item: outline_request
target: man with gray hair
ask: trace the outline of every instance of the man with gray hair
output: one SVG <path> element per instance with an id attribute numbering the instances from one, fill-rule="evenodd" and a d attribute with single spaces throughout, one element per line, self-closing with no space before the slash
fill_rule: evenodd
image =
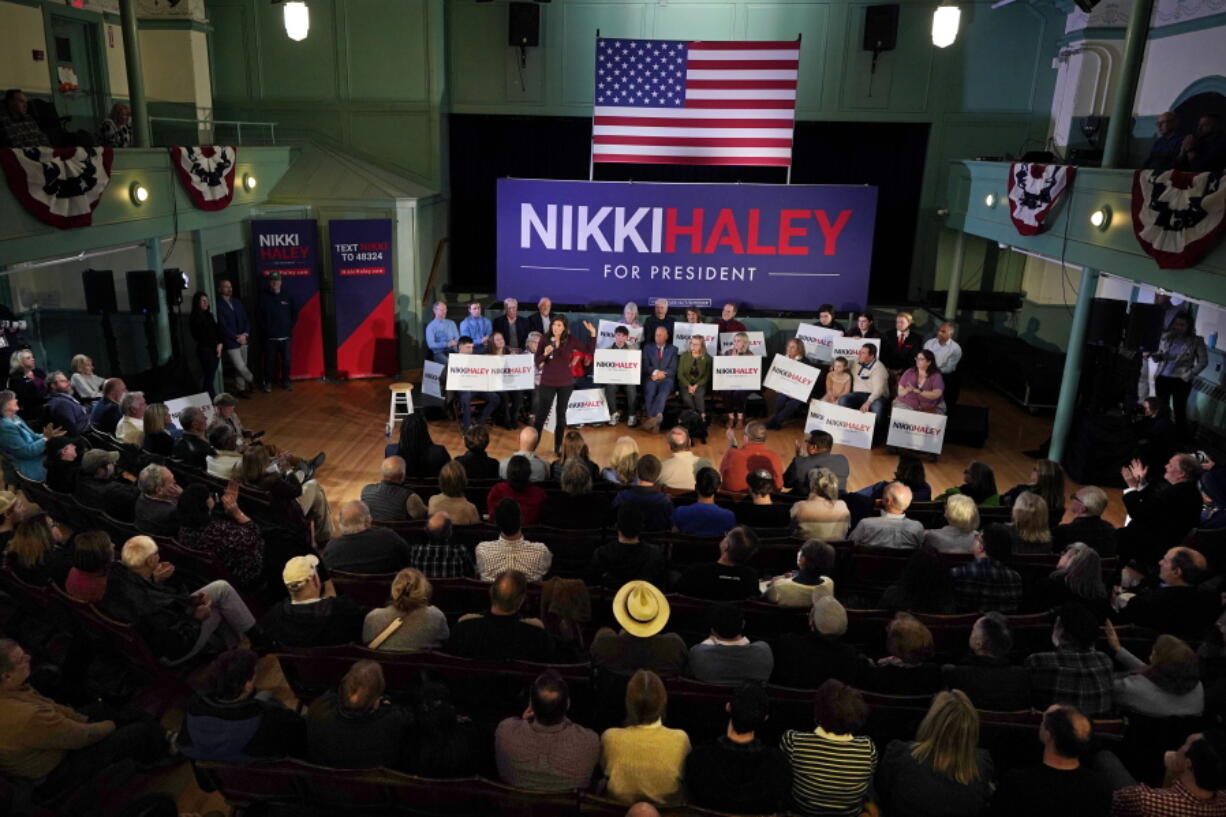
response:
<path id="1" fill-rule="evenodd" d="M 406 462 L 402 457 L 394 456 L 385 458 L 381 466 L 381 482 L 365 485 L 361 490 L 360 499 L 368 506 L 373 519 L 382 522 L 400 522 L 424 518 L 427 514 L 427 507 L 420 497 L 404 484 L 406 473 Z"/>
<path id="2" fill-rule="evenodd" d="M 141 493 L 135 504 L 134 522 L 137 529 L 146 534 L 172 537 L 178 535 L 179 523 L 177 508 L 177 500 L 183 490 L 176 483 L 173 473 L 163 465 L 151 464 L 142 469 L 138 477 L 138 487 Z"/>
<path id="3" fill-rule="evenodd" d="M 120 402 L 120 408 L 123 415 L 115 430 L 115 436 L 123 442 L 138 446 L 142 445 L 144 437 L 144 430 L 143 419 L 147 403 L 144 393 L 140 391 L 131 391 L 126 394 Z"/>
<path id="4" fill-rule="evenodd" d="M 518 301 L 514 298 L 506 298 L 503 302 L 504 314 L 494 319 L 492 323 L 493 332 L 501 333 L 508 348 L 517 351 L 523 348 L 525 344 L 530 331 L 528 318 L 520 315 L 518 311 Z"/>
<path id="5" fill-rule="evenodd" d="M 1069 523 L 1057 526 L 1053 531 L 1053 548 L 1059 552 L 1074 542 L 1084 542 L 1104 558 L 1115 557 L 1118 546 L 1118 531 L 1113 525 L 1101 518 L 1108 504 L 1108 497 L 1102 489 L 1096 486 L 1084 486 L 1073 493 L 1068 509 L 1074 518 Z"/>
<path id="6" fill-rule="evenodd" d="M 1031 708 L 1030 671 L 1011 662 L 1009 656 L 1013 646 L 1013 638 L 1006 615 L 993 611 L 984 614 L 973 625 L 969 638 L 970 653 L 958 663 L 944 665 L 943 672 L 947 688 L 963 690 L 978 709 L 996 711 L 1014 711 Z"/>
<path id="7" fill-rule="evenodd" d="M 809 633 L 791 633 L 780 637 L 773 645 L 775 660 L 772 683 L 795 688 L 815 689 L 827 680 L 833 678 L 849 683 L 855 680 L 864 660 L 855 648 L 843 640 L 848 624 L 846 609 L 832 596 L 820 596 L 815 598 L 809 617 Z"/>
<path id="8" fill-rule="evenodd" d="M 180 413 L 180 424 L 184 432 L 183 436 L 175 442 L 171 457 L 203 472 L 207 467 L 207 458 L 216 453 L 206 437 L 207 427 L 207 418 L 203 410 L 195 406 L 189 406 Z"/>
<path id="9" fill-rule="evenodd" d="M 667 439 L 672 455 L 663 461 L 657 484 L 679 490 L 694 490 L 696 475 L 700 469 L 713 467 L 709 460 L 697 456 L 691 450 L 691 440 L 687 429 L 681 426 L 676 426 L 667 433 Z"/>
<path id="10" fill-rule="evenodd" d="M 373 527 L 370 509 L 363 501 L 351 500 L 343 505 L 338 515 L 337 524 L 340 534 L 329 541 L 324 552 L 324 564 L 328 569 L 367 575 L 393 573 L 409 565 L 409 549 L 407 543 L 394 531 L 385 527 Z"/>
<path id="11" fill-rule="evenodd" d="M 878 517 L 871 517 L 861 520 L 849 535 L 849 539 L 858 545 L 893 548 L 916 548 L 922 543 L 925 531 L 921 522 L 907 518 L 905 513 L 912 501 L 912 490 L 900 482 L 892 482 L 885 487 L 882 499 L 882 509 Z"/>
<path id="12" fill-rule="evenodd" d="M 223 479 L 228 480 L 236 477 L 242 462 L 242 456 L 238 451 L 238 438 L 233 429 L 227 426 L 212 426 L 207 437 L 215 452 L 206 458 L 207 471 L 210 475 Z"/>
<path id="13" fill-rule="evenodd" d="M 46 406 L 50 423 L 70 435 L 76 436 L 81 434 L 89 427 L 89 417 L 86 409 L 75 396 L 68 376 L 63 371 L 54 371 L 45 379 L 50 393 Z"/>

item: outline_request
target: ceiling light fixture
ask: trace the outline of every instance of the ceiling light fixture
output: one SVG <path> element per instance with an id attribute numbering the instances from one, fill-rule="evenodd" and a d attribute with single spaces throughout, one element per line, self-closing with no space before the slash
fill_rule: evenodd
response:
<path id="1" fill-rule="evenodd" d="M 960 24 L 961 12 L 959 6 L 942 4 L 935 9 L 933 15 L 931 36 L 933 45 L 939 48 L 945 48 L 951 45 L 956 41 Z"/>
<path id="2" fill-rule="evenodd" d="M 310 28 L 310 15 L 307 3 L 302 0 L 287 0 L 283 6 L 283 20 L 286 33 L 289 38 L 294 41 L 301 41 L 307 38 Z"/>
<path id="3" fill-rule="evenodd" d="M 146 202 L 149 197 L 149 191 L 139 182 L 133 182 L 129 188 L 129 196 L 131 201 L 134 205 L 139 206 Z"/>

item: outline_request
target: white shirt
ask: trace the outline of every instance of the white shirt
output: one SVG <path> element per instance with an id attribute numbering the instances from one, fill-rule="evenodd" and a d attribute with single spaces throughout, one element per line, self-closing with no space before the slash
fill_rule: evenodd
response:
<path id="1" fill-rule="evenodd" d="M 942 346 L 938 338 L 932 338 L 925 342 L 923 348 L 933 353 L 937 366 L 943 375 L 955 372 L 962 355 L 961 346 L 952 338 Z"/>
<path id="2" fill-rule="evenodd" d="M 138 446 L 142 444 L 144 435 L 143 418 L 136 418 L 126 415 L 124 415 L 119 422 L 114 435 L 123 442 Z"/>

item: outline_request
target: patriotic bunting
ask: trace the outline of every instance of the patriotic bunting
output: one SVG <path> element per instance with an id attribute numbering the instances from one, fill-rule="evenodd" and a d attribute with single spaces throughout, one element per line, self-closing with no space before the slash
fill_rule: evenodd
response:
<path id="1" fill-rule="evenodd" d="M 1011 218 L 1020 235 L 1034 235 L 1044 230 L 1044 222 L 1073 179 L 1076 171 L 1075 167 L 1034 163 L 1013 163 L 1010 169 L 1007 192 Z"/>
<path id="2" fill-rule="evenodd" d="M 236 162 L 236 148 L 228 146 L 197 146 L 193 147 L 169 147 L 172 164 L 181 183 L 197 208 L 208 211 L 221 210 L 228 206 L 233 197 Z"/>
<path id="3" fill-rule="evenodd" d="M 113 149 L 80 147 L 69 148 L 33 147 L 28 148 L 0 149 L 0 160 L 8 183 L 15 196 L 31 215 L 47 224 L 62 229 L 90 226 L 92 215 L 109 183 L 113 156 Z"/>
<path id="4" fill-rule="evenodd" d="M 1196 173 L 1180 171 L 1137 170 L 1134 174 L 1131 208 L 1134 231 L 1141 248 L 1164 269 L 1181 269 L 1193 266 L 1205 255 L 1222 229 L 1226 197 L 1222 171 Z"/>

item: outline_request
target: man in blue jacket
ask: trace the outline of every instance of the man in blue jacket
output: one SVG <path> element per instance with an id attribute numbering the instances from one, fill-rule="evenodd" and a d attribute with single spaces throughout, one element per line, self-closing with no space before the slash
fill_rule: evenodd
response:
<path id="1" fill-rule="evenodd" d="M 445 366 L 449 355 L 457 349 L 460 333 L 455 323 L 447 318 L 447 303 L 438 300 L 433 307 L 434 319 L 427 324 L 425 332 L 427 346 L 431 351 L 432 359 Z"/>
<path id="2" fill-rule="evenodd" d="M 277 379 L 279 361 L 279 383 L 284 390 L 293 390 L 290 380 L 291 364 L 291 339 L 294 325 L 296 321 L 298 308 L 291 296 L 283 292 L 280 273 L 274 271 L 268 275 L 268 290 L 261 294 L 258 304 L 257 319 L 264 338 L 264 369 L 262 387 L 263 392 L 271 392 L 273 381 Z"/>
<path id="3" fill-rule="evenodd" d="M 250 326 L 243 303 L 233 295 L 233 284 L 227 279 L 221 279 L 218 283 L 219 298 L 216 307 L 217 318 L 223 342 L 223 351 L 234 371 L 236 392 L 241 397 L 249 397 L 254 386 L 254 377 L 248 367 Z"/>
<path id="4" fill-rule="evenodd" d="M 82 434 L 90 425 L 88 410 L 74 396 L 69 378 L 61 371 L 55 371 L 49 375 L 47 381 L 50 394 L 47 404 L 49 419 L 52 424 L 75 436 Z"/>
<path id="5" fill-rule="evenodd" d="M 648 431 L 659 431 L 662 421 L 665 404 L 674 387 L 678 362 L 678 349 L 669 342 L 670 330 L 666 325 L 658 324 L 654 331 L 654 342 L 644 345 L 642 368 L 646 377 L 644 389 L 644 411 L 645 419 L 641 427 Z"/>

